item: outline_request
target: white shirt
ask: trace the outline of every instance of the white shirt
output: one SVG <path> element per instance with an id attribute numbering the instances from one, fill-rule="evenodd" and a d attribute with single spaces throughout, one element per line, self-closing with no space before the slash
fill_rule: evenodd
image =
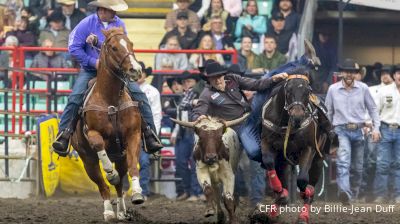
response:
<path id="1" fill-rule="evenodd" d="M 378 95 L 380 88 L 381 88 L 387 85 L 384 84 L 382 83 L 378 85 L 376 85 L 369 87 L 369 92 L 370 90 L 371 95 L 373 98 L 376 104 L 378 103 L 377 100 L 378 102 L 378 97 L 379 93 Z"/>
<path id="2" fill-rule="evenodd" d="M 147 97 L 152 110 L 153 118 L 156 128 L 157 133 L 159 133 L 160 132 L 162 115 L 162 109 L 161 105 L 160 94 L 158 90 L 154 87 L 149 84 L 145 83 L 144 83 L 140 85 L 140 89 L 144 92 Z"/>
<path id="3" fill-rule="evenodd" d="M 382 121 L 389 124 L 400 124 L 400 94 L 399 90 L 394 83 L 391 84 L 383 87 L 379 90 L 378 96 L 379 102 L 378 100 L 377 105 L 379 112 L 379 113 L 381 120 Z"/>

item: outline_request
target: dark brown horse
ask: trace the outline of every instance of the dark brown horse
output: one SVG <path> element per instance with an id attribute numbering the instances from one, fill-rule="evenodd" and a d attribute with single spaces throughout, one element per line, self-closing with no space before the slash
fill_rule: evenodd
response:
<path id="1" fill-rule="evenodd" d="M 285 168 L 288 164 L 295 165 L 299 164 L 300 170 L 297 180 L 297 185 L 300 190 L 300 196 L 304 200 L 304 204 L 298 219 L 298 223 L 309 223 L 309 210 L 314 194 L 314 187 L 318 180 L 322 166 L 323 159 L 322 157 L 330 146 L 327 133 L 322 131 L 319 127 L 318 108 L 309 100 L 312 95 L 308 72 L 301 69 L 289 75 L 288 79 L 279 86 L 276 93 L 271 98 L 264 106 L 262 116 L 263 121 L 262 134 L 262 144 L 261 142 L 263 165 L 267 168 L 269 182 L 272 189 L 275 193 L 275 200 L 274 209 L 269 210 L 269 217 L 273 218 L 279 215 L 279 206 L 288 203 L 288 193 L 286 189 L 286 181 L 284 175 Z"/>
<path id="2" fill-rule="evenodd" d="M 137 204 L 143 202 L 142 190 L 139 184 L 139 179 L 138 160 L 140 151 L 141 137 L 141 118 L 137 102 L 133 102 L 126 89 L 126 82 L 130 79 L 136 80 L 140 78 L 141 74 L 141 67 L 137 62 L 134 55 L 132 43 L 124 33 L 123 28 L 114 28 L 102 31 L 105 36 L 105 40 L 102 46 L 100 54 L 100 61 L 97 73 L 97 80 L 86 99 L 83 110 L 83 116 L 77 124 L 76 132 L 72 136 L 72 145 L 82 159 L 87 173 L 91 180 L 97 184 L 100 193 L 104 201 L 104 219 L 107 221 L 116 217 L 110 202 L 110 191 L 101 173 L 100 169 L 99 160 L 101 162 L 102 168 L 106 173 L 106 178 L 111 184 L 115 186 L 118 196 L 117 201 L 117 219 L 124 219 L 126 211 L 122 191 L 122 179 L 127 173 L 127 170 L 132 178 L 132 202 Z M 113 167 L 112 162 L 115 162 L 115 168 Z"/>

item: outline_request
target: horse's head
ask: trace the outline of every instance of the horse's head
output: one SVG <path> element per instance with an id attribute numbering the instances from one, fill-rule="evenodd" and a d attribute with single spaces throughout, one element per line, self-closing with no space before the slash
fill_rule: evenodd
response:
<path id="1" fill-rule="evenodd" d="M 226 130 L 226 128 L 239 124 L 247 118 L 248 114 L 246 114 L 241 117 L 237 119 L 230 121 L 226 121 L 216 118 L 208 117 L 197 122 L 187 122 L 171 119 L 178 124 L 185 127 L 194 128 L 195 132 L 199 138 L 197 145 L 197 149 L 201 158 L 196 158 L 196 160 L 200 160 L 208 165 L 212 165 L 219 160 L 229 158 L 229 152 L 223 141 L 222 137 Z"/>
<path id="2" fill-rule="evenodd" d="M 295 126 L 298 127 L 304 119 L 306 115 L 307 106 L 308 104 L 311 91 L 310 83 L 309 79 L 309 75 L 307 71 L 302 71 L 304 72 L 290 74 L 286 82 L 284 87 L 285 91 L 285 109 L 287 110 L 290 117 Z"/>
<path id="3" fill-rule="evenodd" d="M 120 76 L 124 76 L 120 78 L 129 78 L 135 81 L 141 78 L 142 73 L 140 64 L 136 61 L 135 55 L 133 51 L 133 44 L 128 38 L 121 27 L 116 28 L 112 28 L 108 30 L 101 30 L 105 36 L 105 40 L 103 44 L 102 50 L 104 51 L 106 59 L 105 66 L 106 66 Z"/>

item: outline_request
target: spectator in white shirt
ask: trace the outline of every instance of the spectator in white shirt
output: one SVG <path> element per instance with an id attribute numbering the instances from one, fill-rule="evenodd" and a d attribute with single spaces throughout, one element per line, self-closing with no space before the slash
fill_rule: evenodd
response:
<path id="1" fill-rule="evenodd" d="M 381 121 L 381 127 L 380 129 L 382 137 L 377 149 L 377 159 L 376 176 L 374 186 L 374 193 L 376 197 L 375 202 L 381 203 L 385 201 L 385 199 L 389 199 L 388 190 L 389 181 L 393 183 L 393 191 L 394 201 L 396 204 L 400 204 L 400 65 L 395 67 L 395 72 L 391 74 L 395 82 L 380 89 L 378 95 L 377 108 L 378 108 Z M 389 179 L 389 173 L 393 173 L 393 179 Z"/>
<path id="2" fill-rule="evenodd" d="M 152 74 L 152 67 L 146 67 L 143 62 L 139 62 L 142 68 L 143 73 L 141 78 L 136 82 L 139 84 L 140 88 L 146 95 L 149 101 L 151 108 L 155 125 L 156 127 L 157 135 L 160 131 L 161 125 L 162 113 L 160 95 L 159 91 L 154 87 L 146 82 L 146 78 Z M 142 194 L 145 195 L 145 201 L 150 194 L 150 161 L 149 154 L 145 153 L 142 148 L 140 155 L 139 161 L 140 167 L 140 185 L 143 190 Z"/>

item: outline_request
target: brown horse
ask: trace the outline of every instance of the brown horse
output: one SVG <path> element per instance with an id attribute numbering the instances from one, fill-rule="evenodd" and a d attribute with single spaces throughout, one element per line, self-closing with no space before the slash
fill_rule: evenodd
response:
<path id="1" fill-rule="evenodd" d="M 110 202 L 110 191 L 104 179 L 100 170 L 99 159 L 109 182 L 116 187 L 117 194 L 117 219 L 125 219 L 126 210 L 122 192 L 122 179 L 128 171 L 132 179 L 132 203 L 139 204 L 144 202 L 139 183 L 138 159 L 140 151 L 141 137 L 141 117 L 138 106 L 138 102 L 133 102 L 125 86 L 129 79 L 138 80 L 141 75 L 141 68 L 135 59 L 132 42 L 127 38 L 122 28 L 113 28 L 102 31 L 105 37 L 100 54 L 100 61 L 97 73 L 97 81 L 90 91 L 84 104 L 82 117 L 78 123 L 72 138 L 72 145 L 82 159 L 86 171 L 91 180 L 97 184 L 100 193 L 104 201 L 104 219 L 108 221 L 116 217 Z M 115 162 L 115 168 L 113 168 L 112 162 Z"/>

